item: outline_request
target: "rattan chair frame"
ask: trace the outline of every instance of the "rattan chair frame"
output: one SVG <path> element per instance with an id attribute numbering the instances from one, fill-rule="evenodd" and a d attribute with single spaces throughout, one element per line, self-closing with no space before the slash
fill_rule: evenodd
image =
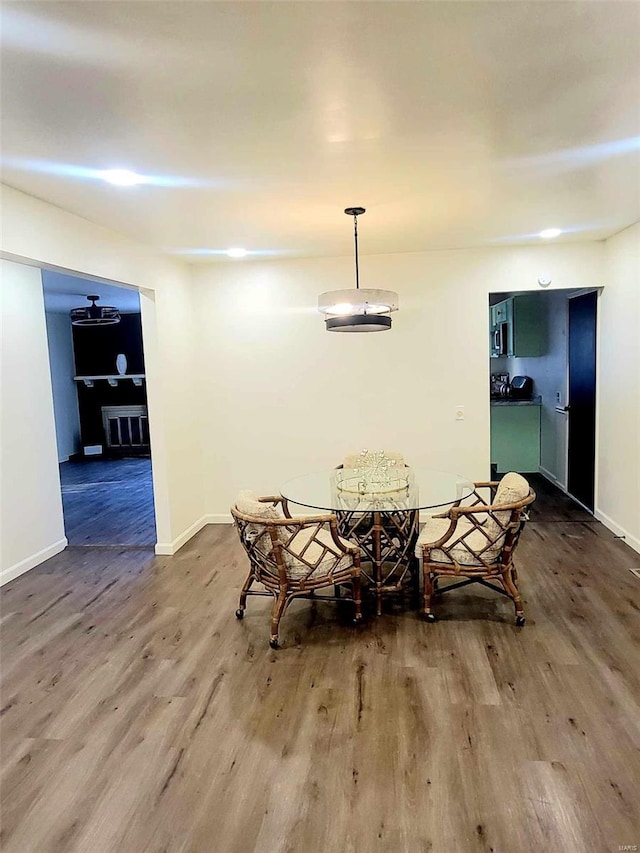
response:
<path id="1" fill-rule="evenodd" d="M 232 507 L 231 512 L 241 542 L 250 561 L 250 571 L 243 585 L 236 615 L 239 619 L 243 618 L 248 595 L 270 595 L 274 597 L 271 619 L 270 647 L 277 648 L 279 644 L 279 623 L 289 604 L 296 598 L 337 601 L 352 601 L 354 605 L 354 622 L 361 622 L 361 587 L 360 550 L 356 544 L 345 546 L 339 535 L 336 515 L 330 514 L 296 517 L 291 515 L 287 500 L 280 496 L 258 497 L 258 501 L 282 508 L 283 517 L 273 520 L 245 514 Z M 303 530 L 313 531 L 302 552 L 292 548 L 293 539 Z M 343 584 L 351 587 L 351 595 L 317 595 L 315 591 L 333 586 L 336 593 Z M 287 554 L 295 561 L 296 566 L 306 566 L 308 572 L 299 577 L 293 577 L 287 567 Z M 251 530 L 262 526 L 269 537 L 267 544 L 271 546 L 268 551 L 259 546 L 263 536 L 251 539 Z M 320 557 L 313 561 L 307 553 L 313 542 L 322 549 Z M 329 543 L 318 538 L 319 531 L 326 531 L 331 535 Z M 352 558 L 349 566 L 340 565 L 346 556 Z M 265 590 L 252 590 L 253 583 L 261 584 Z M 319 565 L 327 561 L 328 565 L 318 574 Z"/>
<path id="2" fill-rule="evenodd" d="M 526 511 L 536 498 L 535 492 L 530 487 L 528 496 L 519 501 L 508 504 L 487 504 L 479 490 L 488 488 L 493 502 L 499 481 L 484 481 L 474 483 L 474 491 L 466 500 L 471 500 L 467 505 L 458 500 L 447 512 L 434 517 L 451 519 L 449 528 L 437 541 L 422 544 L 421 549 L 423 580 L 423 617 L 428 621 L 436 621 L 431 608 L 432 597 L 472 583 L 479 583 L 509 597 L 514 603 L 517 626 L 526 624 L 513 555 L 528 516 Z M 476 564 L 470 565 L 458 562 L 452 552 L 453 548 L 462 546 L 467 549 Z M 484 545 L 480 548 L 472 546 L 468 540 L 469 536 L 477 531 L 484 536 Z M 434 550 L 441 550 L 452 561 L 445 563 L 432 559 L 431 555 Z M 484 523 L 489 515 L 497 525 L 499 532 L 489 533 Z M 456 536 L 459 519 L 467 519 L 472 526 Z M 438 587 L 439 578 L 452 579 L 458 581 L 443 588 Z M 497 542 L 504 537 L 498 556 L 490 556 Z M 504 520 L 504 513 L 508 513 L 508 520 Z"/>

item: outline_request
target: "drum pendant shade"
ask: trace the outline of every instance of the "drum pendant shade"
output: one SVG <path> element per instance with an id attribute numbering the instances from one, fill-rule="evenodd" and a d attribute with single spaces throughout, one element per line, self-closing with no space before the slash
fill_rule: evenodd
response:
<path id="1" fill-rule="evenodd" d="M 392 321 L 388 314 L 399 309 L 398 294 L 388 290 L 359 288 L 358 242 L 357 217 L 365 212 L 365 208 L 357 207 L 344 209 L 346 214 L 354 217 L 356 288 L 331 291 L 320 294 L 318 301 L 318 310 L 326 316 L 326 327 L 328 331 L 355 332 L 385 331 L 391 328 Z"/>

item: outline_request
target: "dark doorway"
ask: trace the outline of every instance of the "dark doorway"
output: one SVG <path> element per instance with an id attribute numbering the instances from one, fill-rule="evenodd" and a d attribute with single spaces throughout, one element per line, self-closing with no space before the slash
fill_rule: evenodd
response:
<path id="1" fill-rule="evenodd" d="M 596 372 L 596 341 L 597 293 L 593 292 L 569 299 L 569 334 L 568 393 L 569 415 L 568 438 L 568 492 L 590 511 L 594 509 L 595 418 Z"/>
<path id="2" fill-rule="evenodd" d="M 65 532 L 70 546 L 94 546 L 117 545 L 152 547 L 156 537 L 144 352 L 139 293 L 134 290 L 61 273 L 43 270 L 42 275 L 49 350 Z M 97 294 L 102 305 L 114 306 L 120 315 L 117 322 L 73 325 L 70 310 L 81 307 L 89 294 Z"/>

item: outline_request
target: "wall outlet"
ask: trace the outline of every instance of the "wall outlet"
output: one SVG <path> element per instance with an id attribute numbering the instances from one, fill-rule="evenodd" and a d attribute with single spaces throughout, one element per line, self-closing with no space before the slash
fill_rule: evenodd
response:
<path id="1" fill-rule="evenodd" d="M 560 403 L 561 401 L 561 394 L 560 392 L 556 392 L 556 403 Z"/>
<path id="2" fill-rule="evenodd" d="M 455 419 L 458 421 L 463 420 L 465 419 L 465 415 L 464 406 L 462 405 L 458 405 L 457 407 L 456 405 L 455 415 Z"/>

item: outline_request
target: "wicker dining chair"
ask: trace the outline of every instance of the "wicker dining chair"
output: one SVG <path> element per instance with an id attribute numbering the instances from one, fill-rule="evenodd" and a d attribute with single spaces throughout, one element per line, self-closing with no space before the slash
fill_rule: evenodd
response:
<path id="1" fill-rule="evenodd" d="M 465 504 L 461 501 L 456 502 L 447 512 L 429 518 L 420 534 L 416 547 L 416 556 L 423 561 L 423 616 L 428 622 L 436 621 L 431 606 L 432 596 L 473 583 L 479 583 L 511 598 L 514 602 L 517 626 L 524 626 L 525 619 L 513 554 L 528 516 L 526 510 L 537 497 L 525 478 L 511 471 L 499 481 L 474 483 L 474 491 Z M 465 579 L 442 588 L 437 586 L 441 577 L 452 580 Z M 479 490 L 488 490 L 491 497 L 487 504 Z"/>
<path id="2" fill-rule="evenodd" d="M 359 453 L 351 453 L 345 456 L 341 467 L 354 469 L 362 466 L 365 458 L 365 454 L 370 455 L 382 455 L 390 467 L 394 467 L 405 468 L 405 462 L 402 454 L 386 449 L 378 451 L 362 451 Z"/>
<path id="3" fill-rule="evenodd" d="M 337 520 L 334 514 L 291 517 L 286 499 L 279 496 L 257 497 L 251 492 L 241 492 L 231 512 L 241 542 L 249 558 L 250 570 L 241 592 L 236 617 L 242 620 L 246 606 L 246 600 L 248 595 L 270 595 L 274 597 L 269 645 L 275 649 L 279 643 L 279 623 L 286 609 L 294 598 L 310 598 L 314 600 L 354 601 L 354 623 L 361 622 L 360 550 L 357 545 L 338 535 Z M 316 595 L 316 590 L 344 585 L 351 586 L 351 596 Z M 263 586 L 265 590 L 251 590 L 255 581 Z"/>

